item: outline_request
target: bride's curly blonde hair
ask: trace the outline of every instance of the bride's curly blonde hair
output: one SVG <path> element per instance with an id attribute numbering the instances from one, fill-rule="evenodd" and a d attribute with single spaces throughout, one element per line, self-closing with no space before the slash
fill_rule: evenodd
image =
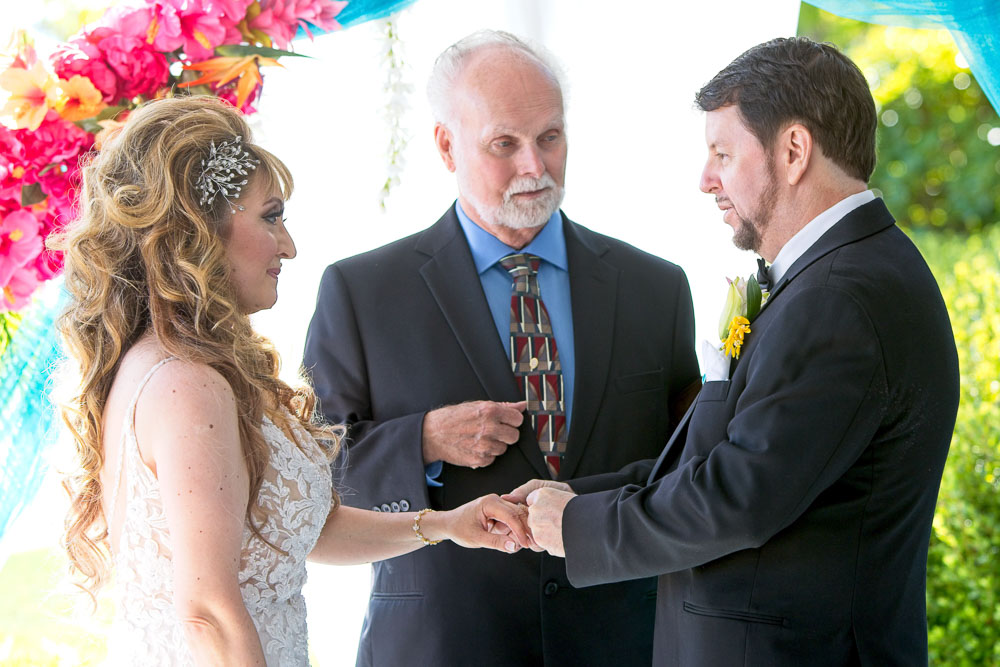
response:
<path id="1" fill-rule="evenodd" d="M 287 200 L 294 184 L 286 166 L 271 153 L 253 144 L 250 129 L 240 112 L 212 97 L 180 97 L 149 102 L 132 113 L 121 130 L 83 169 L 79 219 L 52 243 L 65 252 L 65 283 L 71 302 L 58 324 L 68 352 L 79 363 L 79 391 L 61 409 L 74 438 L 81 469 L 63 483 L 72 498 L 64 540 L 72 568 L 83 577 L 85 588 L 93 593 L 105 583 L 109 570 L 108 524 L 102 507 L 103 411 L 123 355 L 144 334 L 150 330 L 167 354 L 212 367 L 227 380 L 236 398 L 242 451 L 249 472 L 250 494 L 247 517 L 259 537 L 252 513 L 269 459 L 269 449 L 260 429 L 264 415 L 294 435 L 283 408 L 316 438 L 329 444 L 329 457 L 333 458 L 343 433 L 343 428 L 319 424 L 314 418 L 315 395 L 307 384 L 293 388 L 278 378 L 280 360 L 271 342 L 253 331 L 247 314 L 238 309 L 225 249 L 231 205 L 220 195 L 209 205 L 201 206 L 195 182 L 211 145 L 241 137 L 244 149 L 260 162 L 250 179 L 267 179 L 264 186 L 279 186 Z"/>

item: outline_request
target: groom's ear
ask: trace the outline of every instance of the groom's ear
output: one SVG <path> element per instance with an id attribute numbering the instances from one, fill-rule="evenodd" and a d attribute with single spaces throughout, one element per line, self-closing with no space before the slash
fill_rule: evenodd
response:
<path id="1" fill-rule="evenodd" d="M 807 171 L 813 156 L 814 143 L 810 131 L 803 125 L 799 123 L 792 123 L 783 130 L 779 136 L 775 154 L 779 169 L 784 172 L 788 185 L 797 185 Z"/>
<path id="2" fill-rule="evenodd" d="M 451 172 L 454 172 L 456 168 L 453 153 L 453 136 L 449 129 L 442 123 L 437 123 L 434 127 L 434 136 L 435 144 L 447 169 Z"/>

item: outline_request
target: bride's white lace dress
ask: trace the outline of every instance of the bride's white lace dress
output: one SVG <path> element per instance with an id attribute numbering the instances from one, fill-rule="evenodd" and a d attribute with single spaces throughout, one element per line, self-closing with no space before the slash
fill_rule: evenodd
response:
<path id="1" fill-rule="evenodd" d="M 266 417 L 261 431 L 271 447 L 271 456 L 258 499 L 261 534 L 286 553 L 278 552 L 254 536 L 248 524 L 244 524 L 239 584 L 244 602 L 257 629 L 268 666 L 308 665 L 306 609 L 301 590 L 306 578 L 306 558 L 316 542 L 329 513 L 332 498 L 331 473 L 324 453 L 312 437 L 300 427 L 296 434 L 304 447 L 299 447 Z M 125 474 L 125 515 L 114 562 L 116 615 L 109 640 L 109 663 L 116 665 L 188 665 L 193 662 L 173 604 L 171 541 L 164 515 L 158 481 L 141 460 L 134 430 L 134 414 L 137 397 L 152 374 L 170 358 L 153 367 L 139 385 L 127 409 L 118 475 Z"/>

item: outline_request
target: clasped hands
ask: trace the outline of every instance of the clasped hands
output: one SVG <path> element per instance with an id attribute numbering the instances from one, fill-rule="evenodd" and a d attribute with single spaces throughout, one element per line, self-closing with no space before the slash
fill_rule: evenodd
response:
<path id="1" fill-rule="evenodd" d="M 565 507 L 575 495 L 568 484 L 556 481 L 535 479 L 528 482 L 501 497 L 490 495 L 476 499 L 454 510 L 461 517 L 459 523 L 464 529 L 452 531 L 451 540 L 464 547 L 486 547 L 511 552 L 526 548 L 536 551 L 547 551 L 554 556 L 565 557 L 562 538 L 562 518 Z"/>
<path id="2" fill-rule="evenodd" d="M 551 480 L 532 480 L 503 496 L 484 496 L 454 510 L 461 518 L 448 538 L 465 547 L 486 547 L 512 552 L 524 547 L 564 557 L 561 528 L 563 511 L 573 494 L 568 484 Z M 457 466 L 476 468 L 488 466 L 520 437 L 519 429 L 525 417 L 526 402 L 507 403 L 479 400 L 441 407 L 426 413 L 422 427 L 423 455 L 425 464 L 440 460 Z"/>

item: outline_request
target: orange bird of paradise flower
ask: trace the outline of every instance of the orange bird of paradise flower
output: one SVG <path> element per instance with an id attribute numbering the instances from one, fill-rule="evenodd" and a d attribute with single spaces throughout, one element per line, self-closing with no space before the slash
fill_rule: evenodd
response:
<path id="1" fill-rule="evenodd" d="M 262 83 L 259 66 L 275 66 L 284 67 L 277 60 L 256 55 L 250 55 L 241 57 L 218 57 L 184 66 L 183 70 L 192 70 L 200 72 L 202 76 L 195 80 L 178 84 L 180 88 L 197 85 L 214 83 L 220 86 L 224 85 L 237 78 L 239 79 L 237 86 L 237 107 L 242 108 L 245 101 L 255 88 Z"/>

